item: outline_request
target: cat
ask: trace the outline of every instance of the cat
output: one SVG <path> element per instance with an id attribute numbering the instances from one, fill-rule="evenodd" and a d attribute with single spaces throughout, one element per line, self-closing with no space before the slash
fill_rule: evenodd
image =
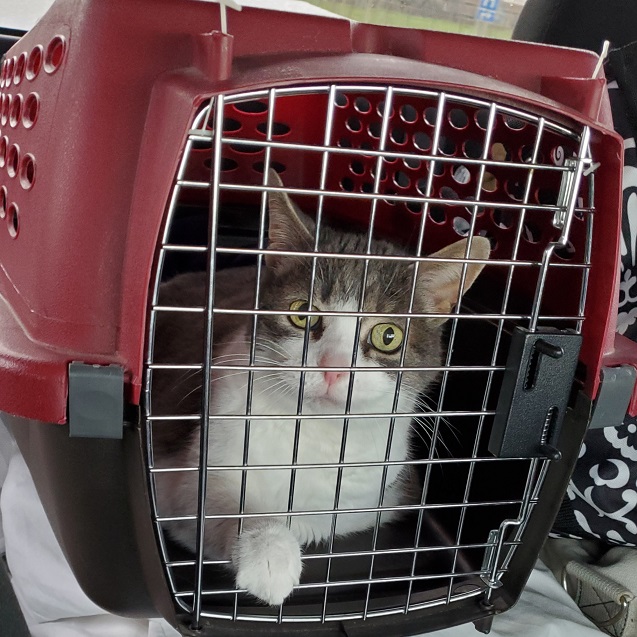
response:
<path id="1" fill-rule="evenodd" d="M 270 369 L 253 372 L 252 414 L 272 417 L 250 421 L 247 465 L 339 463 L 345 419 L 321 419 L 320 415 L 345 414 L 350 375 L 346 370 L 311 371 L 312 367 L 339 368 L 350 367 L 358 323 L 355 316 L 314 316 L 266 314 L 258 318 L 254 364 Z M 329 540 L 334 517 L 329 513 L 286 517 L 271 515 L 289 511 L 290 469 L 263 468 L 246 471 L 244 513 L 271 514 L 244 519 L 240 534 L 237 518 L 206 520 L 204 550 L 206 558 L 230 560 L 238 586 L 269 605 L 281 605 L 301 579 L 303 546 Z M 403 343 L 405 320 L 391 315 L 407 312 L 415 265 L 407 262 L 370 260 L 363 311 L 381 313 L 383 318 L 362 317 L 358 337 L 356 366 L 374 371 L 355 372 L 349 414 L 387 414 L 393 411 L 397 373 L 383 368 L 399 366 L 403 347 L 405 367 L 430 367 L 442 364 L 442 318 L 412 318 L 407 341 Z M 214 418 L 221 415 L 246 414 L 247 371 L 215 369 L 214 365 L 245 365 L 249 364 L 252 316 L 215 314 L 208 452 L 208 467 L 244 464 L 245 421 Z M 269 247 L 263 263 L 259 309 L 279 311 L 306 311 L 313 259 L 279 254 L 280 250 L 312 252 L 315 238 L 315 222 L 302 212 L 284 191 L 268 193 L 269 220 Z M 383 466 L 343 468 L 337 508 L 350 510 L 380 507 L 393 507 L 405 503 L 409 471 L 400 463 L 411 457 L 411 418 L 397 418 L 393 427 L 388 466 L 383 483 Z M 413 312 L 449 313 L 457 302 L 462 265 L 467 243 L 465 238 L 431 255 L 450 261 L 419 263 Z M 365 260 L 317 258 L 313 299 L 314 310 L 358 312 Z M 200 359 L 203 348 L 203 318 L 193 313 L 160 313 L 156 324 L 155 361 L 161 363 L 190 363 Z M 153 429 L 154 461 L 158 468 L 199 466 L 200 428 L 185 422 L 155 423 Z M 349 418 L 343 462 L 385 462 L 391 421 L 388 417 Z M 335 507 L 338 468 L 297 468 L 291 511 L 332 511 Z M 198 471 L 156 473 L 159 515 L 166 516 L 192 515 L 197 512 Z M 190 373 L 177 382 L 159 377 L 153 383 L 153 410 L 175 415 L 200 411 L 201 378 Z M 254 309 L 256 266 L 219 270 L 215 276 L 215 307 Z M 239 514 L 242 470 L 209 470 L 204 511 L 209 515 Z M 204 305 L 208 281 L 204 273 L 187 273 L 161 284 L 162 305 Z M 395 413 L 423 412 L 420 396 L 436 381 L 436 372 L 405 371 L 402 377 Z M 339 231 L 322 222 L 319 235 L 319 250 L 339 254 L 365 254 L 367 234 Z M 296 421 L 279 417 L 297 414 L 300 372 L 283 369 L 284 365 L 301 366 L 307 319 L 310 323 L 303 396 L 302 413 L 319 417 L 300 421 L 296 459 L 294 453 Z M 339 536 L 373 528 L 377 512 L 338 513 L 334 533 Z M 168 526 L 171 537 L 190 550 L 195 550 L 195 529 L 193 521 L 175 521 Z M 393 243 L 376 239 L 371 242 L 371 254 L 408 256 L 408 251 Z M 484 261 L 489 258 L 489 240 L 477 236 L 472 239 L 470 258 Z M 464 291 L 472 285 L 485 264 L 471 262 L 466 269 Z M 382 524 L 396 517 L 395 511 L 382 513 Z M 281 179 L 274 172 L 269 183 L 282 187 Z"/>

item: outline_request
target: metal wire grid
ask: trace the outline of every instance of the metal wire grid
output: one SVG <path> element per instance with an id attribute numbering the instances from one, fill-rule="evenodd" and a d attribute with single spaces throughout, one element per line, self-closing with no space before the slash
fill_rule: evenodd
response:
<path id="1" fill-rule="evenodd" d="M 532 331 L 541 325 L 571 325 L 580 332 L 584 313 L 593 219 L 593 207 L 578 201 L 582 175 L 590 163 L 589 129 L 576 133 L 542 117 L 491 102 L 445 93 L 391 87 L 330 85 L 307 88 L 274 89 L 214 98 L 198 115 L 189 134 L 171 198 L 159 257 L 150 317 L 145 397 L 151 494 L 161 551 L 166 564 L 169 584 L 176 601 L 198 624 L 201 617 L 286 622 L 356 619 L 407 612 L 489 593 L 497 586 L 514 553 L 539 494 L 549 461 L 528 459 L 525 486 L 519 498 L 477 502 L 469 501 L 477 466 L 512 461 L 481 456 L 479 446 L 485 425 L 494 414 L 487 401 L 503 368 L 497 357 L 507 323 L 526 324 Z M 392 411 L 384 414 L 350 414 L 353 377 L 351 373 L 346 412 L 350 417 L 392 419 L 385 461 L 353 463 L 343 462 L 349 419 L 345 419 L 340 461 L 332 464 L 298 464 L 296 454 L 290 464 L 275 467 L 291 471 L 290 504 L 286 512 L 259 514 L 245 512 L 243 500 L 238 514 L 220 515 L 204 508 L 207 471 L 243 471 L 243 496 L 247 471 L 272 470 L 272 465 L 247 465 L 250 424 L 270 417 L 251 413 L 253 372 L 271 369 L 254 363 L 257 317 L 271 313 L 313 316 L 316 312 L 274 312 L 259 308 L 259 291 L 266 245 L 266 193 L 277 189 L 266 184 L 273 151 L 292 149 L 321 156 L 319 189 L 285 188 L 290 194 L 317 196 L 316 225 L 320 227 L 326 198 L 365 200 L 370 206 L 366 255 L 329 254 L 318 250 L 318 236 L 312 256 L 314 273 L 318 258 L 365 258 L 365 279 L 368 265 L 373 259 L 393 259 L 419 264 L 432 260 L 421 255 L 430 206 L 457 203 L 433 195 L 434 164 L 474 164 L 479 170 L 474 200 L 465 202 L 472 210 L 467 251 L 468 256 L 480 207 L 488 204 L 519 213 L 511 258 L 488 260 L 487 268 L 504 268 L 507 274 L 500 307 L 490 312 L 467 314 L 461 302 L 447 316 L 451 321 L 447 358 L 441 367 L 417 369 L 441 371 L 442 377 L 438 402 L 427 415 L 434 423 L 428 456 L 397 462 L 389 459 L 401 374 L 414 368 L 405 367 L 404 350 L 394 370 L 398 373 L 397 390 Z M 371 551 L 336 552 L 334 548 L 335 514 L 327 549 L 304 555 L 304 561 L 327 560 L 327 574 L 324 582 L 302 582 L 295 590 L 323 590 L 323 603 L 297 613 L 288 601 L 276 611 L 247 609 L 242 603 L 241 591 L 226 586 L 204 587 L 204 569 L 228 562 L 204 559 L 203 540 L 205 519 L 231 518 L 241 522 L 248 517 L 334 514 L 343 512 L 377 512 Z M 252 316 L 251 365 L 218 365 L 219 369 L 244 370 L 249 376 L 246 413 L 218 416 L 246 427 L 244 461 L 241 465 L 209 467 L 207 460 L 209 391 L 204 391 L 201 413 L 186 415 L 154 414 L 152 406 L 152 380 L 155 369 L 202 370 L 204 387 L 210 387 L 210 365 L 169 365 L 154 362 L 155 319 L 160 312 L 196 312 L 205 314 L 206 327 L 203 360 L 211 360 L 214 316 L 221 313 Z M 254 310 L 222 309 L 215 306 L 215 279 L 210 278 L 206 306 L 161 306 L 159 288 L 167 255 L 175 253 L 206 253 L 212 273 L 219 255 L 253 255 L 256 259 L 257 278 Z M 158 512 L 155 475 L 168 471 L 198 471 L 200 495 L 198 510 L 185 518 L 198 524 L 198 550 L 194 559 L 172 560 L 163 532 L 166 524 L 176 519 Z M 391 508 L 417 511 L 414 547 L 382 549 L 378 544 L 382 499 L 388 468 L 397 464 L 424 468 L 423 494 L 418 504 Z M 438 110 L 430 153 L 416 154 L 386 150 L 390 115 L 396 95 L 435 98 Z M 334 143 L 334 114 L 341 94 L 382 95 L 384 105 L 378 150 L 345 148 Z M 378 202 L 390 200 L 423 205 L 414 256 L 407 257 L 380 256 L 370 253 Z M 277 98 L 293 95 L 328 95 L 323 143 L 314 145 L 273 140 Z M 444 156 L 438 151 L 444 112 L 449 104 L 478 107 L 489 111 L 482 156 L 474 159 Z M 155 468 L 153 456 L 153 422 L 189 419 L 202 422 L 200 465 L 166 469 Z M 218 221 L 221 193 L 244 192 L 260 194 L 260 221 L 257 247 L 226 247 L 218 240 Z M 184 192 L 201 189 L 210 192 L 210 234 L 206 246 L 175 244 L 171 238 L 171 225 Z M 333 510 L 292 511 L 295 471 L 310 468 L 336 468 L 338 477 Z M 533 124 L 537 131 L 531 157 L 522 163 L 493 159 L 488 156 L 496 116 L 503 115 Z M 344 467 L 383 466 L 383 482 L 378 507 L 351 510 L 338 508 L 339 492 Z M 460 320 L 492 321 L 497 327 L 490 364 L 463 366 L 452 363 L 452 353 Z M 359 193 L 327 189 L 330 158 L 336 155 L 359 156 L 363 153 L 377 162 L 372 192 Z M 581 292 L 578 313 L 570 315 L 540 315 L 546 279 L 551 270 L 563 268 L 581 271 Z M 382 192 L 380 179 L 384 162 L 395 159 L 425 161 L 430 165 L 426 188 L 418 197 Z M 221 169 L 223 153 L 228 144 L 262 146 L 265 155 L 262 184 L 233 183 L 225 179 Z M 259 100 L 268 104 L 265 140 L 230 138 L 224 134 L 223 123 L 227 106 Z M 486 389 L 480 410 L 453 411 L 443 408 L 450 372 L 479 371 L 486 374 Z M 471 456 L 460 458 L 435 457 L 444 418 L 469 416 L 478 419 Z M 522 200 L 512 203 L 490 202 L 483 187 L 487 168 L 503 164 L 525 170 L 526 178 Z M 562 233 L 557 240 L 544 247 L 541 260 L 524 260 L 517 258 L 527 216 L 549 213 Z M 468 465 L 467 483 L 460 503 L 429 502 L 432 468 L 446 464 Z M 453 544 L 443 546 L 418 546 L 425 512 L 459 509 L 459 519 Z M 462 543 L 467 513 L 475 507 L 513 506 L 518 514 L 498 522 L 482 543 Z M 515 272 L 520 267 L 540 270 L 531 314 L 507 312 Z M 559 166 L 538 163 L 543 136 L 547 130 L 577 143 L 577 156 Z M 534 174 L 548 170 L 562 173 L 562 185 L 556 205 L 530 202 Z M 581 262 L 556 262 L 554 251 L 567 244 L 574 215 L 586 223 L 586 244 Z M 369 574 L 343 581 L 329 578 L 334 558 L 369 557 Z M 363 587 L 363 609 L 329 611 L 328 593 L 338 587 Z M 411 555 L 411 569 L 399 577 L 378 578 L 374 574 L 375 559 L 385 555 Z M 188 180 L 186 176 L 193 149 L 208 143 L 212 156 L 210 181 Z M 420 574 L 416 566 L 419 554 L 452 551 L 453 559 L 447 573 Z M 400 583 L 408 586 L 399 603 L 371 604 L 372 585 Z M 301 365 L 284 368 L 302 373 L 297 414 L 280 417 L 296 421 L 297 443 L 300 420 L 326 417 L 303 414 L 303 388 L 309 333 L 307 329 Z M 473 549 L 485 551 L 481 568 L 470 572 L 457 569 L 460 552 Z M 414 590 L 414 584 L 429 580 L 444 581 L 447 592 L 426 600 Z M 406 319 L 406 342 L 411 318 L 432 316 L 413 312 L 415 275 L 407 313 L 395 315 Z M 312 367 L 312 371 L 358 371 L 355 347 L 350 368 Z M 177 575 L 183 569 L 194 569 L 194 583 L 185 586 Z M 359 299 L 357 341 L 361 317 L 386 315 L 362 311 L 364 299 Z M 234 603 L 219 610 L 214 599 L 233 595 Z M 277 254 L 308 257 L 308 253 L 290 251 Z M 464 261 L 461 284 L 464 289 L 468 260 Z M 317 312 L 329 316 L 352 315 L 347 312 Z M 314 279 L 309 289 L 309 308 L 314 294 Z M 399 417 L 419 417 L 419 412 Z"/>

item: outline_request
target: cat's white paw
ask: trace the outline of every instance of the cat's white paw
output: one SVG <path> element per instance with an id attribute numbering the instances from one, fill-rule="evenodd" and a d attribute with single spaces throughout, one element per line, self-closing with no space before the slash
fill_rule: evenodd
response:
<path id="1" fill-rule="evenodd" d="M 276 523 L 268 524 L 245 530 L 238 539 L 233 552 L 233 561 L 236 571 L 236 581 L 238 588 L 246 589 L 250 593 L 270 605 L 280 605 L 291 593 L 294 585 L 299 583 L 302 568 L 301 551 L 297 540 L 286 526 Z"/>

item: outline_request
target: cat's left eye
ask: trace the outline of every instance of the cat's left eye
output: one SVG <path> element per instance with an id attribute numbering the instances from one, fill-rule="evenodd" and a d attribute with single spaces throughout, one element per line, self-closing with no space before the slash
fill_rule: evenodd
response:
<path id="1" fill-rule="evenodd" d="M 313 330 L 319 327 L 321 320 L 321 316 L 311 316 L 311 317 L 300 315 L 289 315 L 288 317 L 291 323 L 296 327 L 301 329 L 305 329 L 308 317 L 310 320 L 310 330 Z M 309 310 L 309 303 L 304 300 L 295 300 L 290 305 L 289 309 L 293 311 L 300 311 L 304 312 Z M 312 311 L 318 311 L 317 306 L 312 306 Z"/>
<path id="2" fill-rule="evenodd" d="M 391 323 L 381 323 L 374 326 L 370 333 L 369 339 L 374 348 L 383 353 L 392 353 L 398 351 L 402 345 L 404 336 L 403 331 L 398 325 Z"/>

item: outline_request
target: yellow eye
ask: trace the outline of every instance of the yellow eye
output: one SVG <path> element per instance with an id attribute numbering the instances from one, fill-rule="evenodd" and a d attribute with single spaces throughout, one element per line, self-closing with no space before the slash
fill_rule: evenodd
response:
<path id="1" fill-rule="evenodd" d="M 310 318 L 310 330 L 316 329 L 320 324 L 321 320 L 321 316 L 314 316 L 310 317 L 301 315 L 289 315 L 288 317 L 291 323 L 296 327 L 301 329 L 305 329 L 307 323 L 307 319 Z M 303 300 L 295 300 L 290 305 L 289 309 L 292 311 L 309 311 L 309 305 L 307 301 Z M 312 311 L 318 311 L 317 306 L 312 306 Z"/>
<path id="2" fill-rule="evenodd" d="M 374 348 L 383 353 L 392 353 L 399 350 L 403 342 L 403 331 L 398 325 L 390 323 L 381 323 L 374 326 L 370 333 L 370 341 Z"/>

